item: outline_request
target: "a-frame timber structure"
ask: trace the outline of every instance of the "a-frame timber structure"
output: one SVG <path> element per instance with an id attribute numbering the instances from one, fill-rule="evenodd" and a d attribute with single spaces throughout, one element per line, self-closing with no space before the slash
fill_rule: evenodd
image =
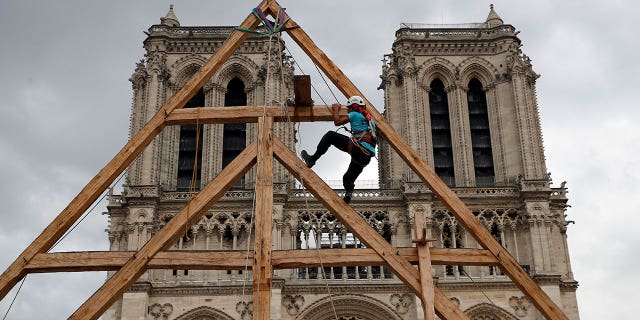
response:
<path id="1" fill-rule="evenodd" d="M 377 123 L 378 131 L 484 249 L 429 249 L 424 216 L 416 217 L 415 240 L 417 248 L 395 248 L 376 232 L 282 142 L 272 135 L 272 124 L 288 115 L 292 121 L 331 121 L 331 115 L 325 106 L 297 108 L 288 107 L 286 116 L 280 107 L 257 106 L 182 109 L 187 102 L 234 52 L 247 37 L 247 33 L 236 30 L 212 56 L 206 65 L 168 101 L 158 112 L 84 188 L 4 272 L 0 278 L 0 299 L 4 297 L 27 273 L 117 270 L 115 274 L 71 315 L 69 319 L 96 319 L 113 303 L 149 268 L 244 269 L 244 254 L 236 252 L 174 252 L 166 251 L 182 234 L 185 224 L 192 225 L 253 165 L 257 164 L 255 238 L 253 258 L 253 319 L 269 320 L 272 269 L 318 266 L 316 253 L 298 250 L 272 252 L 271 238 L 273 194 L 272 177 L 274 156 L 335 216 L 367 245 L 367 249 L 338 249 L 321 251 L 324 266 L 337 266 L 367 264 L 388 265 L 413 293 L 421 299 L 426 319 L 435 319 L 434 313 L 443 319 L 469 319 L 431 282 L 431 264 L 484 265 L 498 265 L 547 319 L 568 319 L 561 310 L 492 236 L 466 206 L 440 179 L 385 120 L 366 98 L 367 109 Z M 258 138 L 190 201 L 188 206 L 175 216 L 137 252 L 101 252 L 47 253 L 53 245 L 142 151 L 165 126 L 197 123 L 227 123 L 258 122 Z M 362 94 L 354 85 L 293 20 L 289 19 L 285 27 L 290 36 L 345 96 Z M 264 0 L 257 6 L 268 15 L 277 16 L 279 6 L 276 1 Z M 256 29 L 261 21 L 251 13 L 241 24 L 241 28 Z"/>

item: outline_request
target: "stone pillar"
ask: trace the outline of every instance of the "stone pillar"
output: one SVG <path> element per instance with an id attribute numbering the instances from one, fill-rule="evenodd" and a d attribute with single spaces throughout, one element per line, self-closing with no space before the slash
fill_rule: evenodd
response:
<path id="1" fill-rule="evenodd" d="M 124 292 L 122 300 L 122 314 L 121 319 L 132 320 L 147 320 L 147 310 L 149 303 L 149 297 L 148 293 L 144 292 Z"/>
<path id="2" fill-rule="evenodd" d="M 509 181 L 506 165 L 504 143 L 503 139 L 506 134 L 502 126 L 503 118 L 501 111 L 499 96 L 497 93 L 497 89 L 496 84 L 489 84 L 484 87 L 485 92 L 491 137 L 491 143 L 494 165 L 494 169 L 495 181 L 497 185 L 508 185 Z"/>
<path id="3" fill-rule="evenodd" d="M 451 136 L 454 159 L 456 186 L 475 186 L 475 179 L 471 138 L 469 123 L 469 118 L 467 100 L 467 88 L 459 84 L 455 84 L 445 88 L 447 95 L 449 107 L 451 123 Z"/>
<path id="4" fill-rule="evenodd" d="M 274 287 L 271 292 L 270 309 L 270 319 L 281 319 L 282 317 L 282 289 L 279 287 Z"/>

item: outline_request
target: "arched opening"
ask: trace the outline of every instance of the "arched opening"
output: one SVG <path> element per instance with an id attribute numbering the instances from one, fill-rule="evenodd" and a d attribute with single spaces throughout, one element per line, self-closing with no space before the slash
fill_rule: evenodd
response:
<path id="1" fill-rule="evenodd" d="M 382 302 L 371 297 L 360 295 L 337 295 L 332 298 L 323 298 L 313 303 L 297 314 L 295 319 L 304 320 L 331 320 L 336 319 L 336 314 L 339 320 L 402 320 L 401 316 L 392 310 L 389 306 Z M 411 304 L 415 303 L 412 300 Z"/>
<path id="2" fill-rule="evenodd" d="M 200 190 L 201 165 L 202 161 L 202 153 L 203 129 L 202 125 L 197 126 L 193 124 L 191 125 L 182 125 L 180 129 L 179 152 L 178 156 L 177 191 L 188 191 L 192 189 L 195 191 Z M 204 107 L 205 98 L 204 91 L 201 89 L 188 101 L 184 108 Z"/>
<path id="3" fill-rule="evenodd" d="M 198 307 L 187 312 L 175 318 L 177 320 L 233 320 L 233 318 L 225 313 L 219 310 L 208 307 Z"/>
<path id="4" fill-rule="evenodd" d="M 495 177 L 491 141 L 489 122 L 487 108 L 486 96 L 481 82 L 477 78 L 472 78 L 469 83 L 468 98 L 469 119 L 471 136 L 475 176 L 477 186 L 491 186 L 495 185 Z"/>
<path id="5" fill-rule="evenodd" d="M 444 84 L 441 80 L 436 78 L 431 82 L 429 94 L 429 100 L 432 140 L 432 144 L 434 159 L 434 169 L 437 175 L 449 186 L 455 186 L 455 180 L 452 143 L 447 94 L 444 88 Z"/>
<path id="6" fill-rule="evenodd" d="M 516 320 L 517 318 L 505 310 L 501 308 L 491 304 L 486 303 L 482 303 L 469 308 L 463 312 L 468 316 L 470 320 Z"/>
<path id="7" fill-rule="evenodd" d="M 246 125 L 243 123 L 238 123 L 236 124 L 224 124 L 222 154 L 222 168 L 226 167 L 233 160 L 246 148 Z M 245 106 L 247 103 L 247 96 L 245 90 L 245 84 L 239 78 L 235 77 L 228 83 L 225 98 L 224 106 Z M 244 185 L 244 178 L 242 178 L 234 187 L 242 188 Z"/>

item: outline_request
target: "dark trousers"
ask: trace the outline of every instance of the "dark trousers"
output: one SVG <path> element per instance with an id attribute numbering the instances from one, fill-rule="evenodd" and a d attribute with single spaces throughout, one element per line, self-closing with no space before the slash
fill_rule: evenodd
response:
<path id="1" fill-rule="evenodd" d="M 355 181 L 361 173 L 366 165 L 368 165 L 371 160 L 371 156 L 365 153 L 357 146 L 353 146 L 350 153 L 351 157 L 351 161 L 347 170 L 343 177 L 343 186 L 347 192 L 353 191 L 355 186 Z M 324 154 L 325 154 L 331 145 L 344 152 L 349 153 L 349 147 L 350 139 L 349 137 L 338 133 L 334 131 L 328 131 L 321 139 L 314 154 L 310 156 L 314 163 Z"/>

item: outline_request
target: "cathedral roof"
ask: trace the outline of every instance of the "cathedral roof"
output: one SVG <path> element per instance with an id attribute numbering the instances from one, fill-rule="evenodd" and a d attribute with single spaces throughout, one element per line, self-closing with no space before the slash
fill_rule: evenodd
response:
<path id="1" fill-rule="evenodd" d="M 179 21 L 173 10 L 173 5 L 170 5 L 170 8 L 168 12 L 165 17 L 161 18 L 160 18 L 162 26 L 163 25 L 165 25 L 173 27 L 179 27 L 180 25 Z"/>
<path id="2" fill-rule="evenodd" d="M 495 27 L 503 24 L 503 21 L 494 10 L 494 6 L 492 3 L 490 6 L 490 12 L 487 18 L 486 22 L 489 27 Z"/>

